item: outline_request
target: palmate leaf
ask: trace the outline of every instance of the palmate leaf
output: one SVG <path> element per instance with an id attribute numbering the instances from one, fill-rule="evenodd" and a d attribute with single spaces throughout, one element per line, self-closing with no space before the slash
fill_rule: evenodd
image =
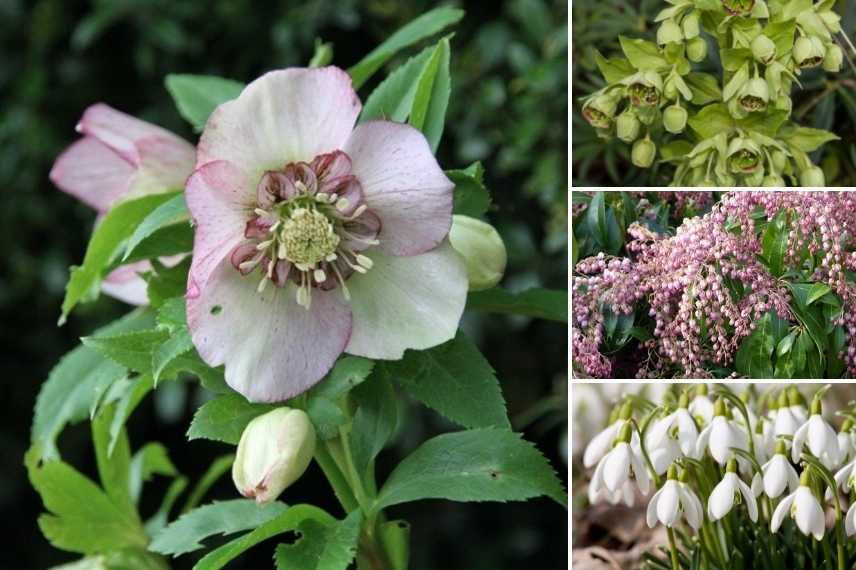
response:
<path id="1" fill-rule="evenodd" d="M 251 403 L 238 393 L 229 393 L 217 397 L 203 404 L 196 412 L 187 433 L 189 440 L 204 438 L 236 445 L 239 441 L 244 429 L 251 420 L 262 414 L 275 409 L 276 405 Z"/>
<path id="2" fill-rule="evenodd" d="M 295 530 L 300 533 L 300 537 L 294 544 L 281 544 L 276 548 L 275 559 L 277 570 L 346 570 L 355 556 L 362 518 L 362 512 L 356 509 L 341 521 L 335 521 L 326 525 L 312 518 L 308 518 L 300 522 Z"/>

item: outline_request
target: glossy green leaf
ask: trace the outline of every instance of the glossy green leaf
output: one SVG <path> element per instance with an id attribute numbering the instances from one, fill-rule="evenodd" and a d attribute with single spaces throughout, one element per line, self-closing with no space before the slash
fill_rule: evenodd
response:
<path id="1" fill-rule="evenodd" d="M 454 201 L 453 213 L 478 218 L 487 212 L 491 202 L 490 194 L 483 182 L 484 170 L 480 162 L 474 162 L 465 169 L 453 170 L 448 170 L 444 172 L 455 185 L 453 197 Z"/>
<path id="2" fill-rule="evenodd" d="M 341 521 L 335 521 L 326 525 L 313 518 L 306 518 L 298 524 L 296 529 L 300 536 L 294 544 L 281 544 L 276 548 L 275 561 L 277 570 L 346 570 L 355 557 L 362 518 L 361 511 L 356 510 Z"/>
<path id="3" fill-rule="evenodd" d="M 393 435 L 397 424 L 397 415 L 398 401 L 394 390 L 388 379 L 383 374 L 376 374 L 360 385 L 351 393 L 356 406 L 352 425 L 348 435 L 354 467 L 360 477 L 364 477 L 371 463 Z"/>
<path id="4" fill-rule="evenodd" d="M 157 231 L 165 227 L 178 222 L 189 219 L 189 215 L 183 193 L 179 193 L 153 210 L 150 214 L 143 219 L 129 239 L 125 250 L 124 259 L 127 260 L 134 252 L 134 250 L 138 245 Z"/>
<path id="5" fill-rule="evenodd" d="M 498 287 L 487 290 L 469 293 L 467 301 L 467 308 L 480 311 L 505 314 L 520 315 L 562 322 L 567 322 L 568 295 L 566 290 L 560 290 L 537 288 L 529 289 L 514 293 Z"/>
<path id="6" fill-rule="evenodd" d="M 196 412 L 187 433 L 188 439 L 192 440 L 201 438 L 223 442 L 235 445 L 239 442 L 241 436 L 247 424 L 254 418 L 276 408 L 271 404 L 260 404 L 248 402 L 241 394 L 231 393 L 219 396 L 203 404 Z"/>
<path id="7" fill-rule="evenodd" d="M 169 74 L 165 80 L 166 87 L 173 99 L 180 113 L 194 128 L 198 132 L 202 131 L 209 116 L 217 106 L 237 97 L 246 85 L 237 81 L 209 75 Z"/>
<path id="8" fill-rule="evenodd" d="M 435 153 L 444 129 L 446 111 L 451 90 L 451 82 L 449 69 L 450 57 L 450 47 L 448 38 L 444 38 L 438 44 L 419 80 L 409 119 L 410 124 L 424 133 L 433 152 Z"/>

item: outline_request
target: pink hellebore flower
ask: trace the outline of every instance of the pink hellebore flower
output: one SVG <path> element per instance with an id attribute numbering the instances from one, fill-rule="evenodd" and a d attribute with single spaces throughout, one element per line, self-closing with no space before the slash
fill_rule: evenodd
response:
<path id="1" fill-rule="evenodd" d="M 163 128 L 140 120 L 118 111 L 101 102 L 88 108 L 75 129 L 84 136 L 69 147 L 58 157 L 50 173 L 50 179 L 59 188 L 97 210 L 100 217 L 118 202 L 147 195 L 182 189 L 194 166 L 195 150 L 191 144 Z M 131 304 L 147 304 L 146 285 L 138 273 L 151 268 L 147 260 L 117 268 L 106 277 L 101 286 L 105 293 Z"/>
<path id="2" fill-rule="evenodd" d="M 467 281 L 465 265 L 446 240 L 451 226 L 453 186 L 438 165 L 423 134 L 408 125 L 373 120 L 354 127 L 361 105 L 346 73 L 335 67 L 316 69 L 289 69 L 270 72 L 248 85 L 237 99 L 223 104 L 212 113 L 199 142 L 197 169 L 187 182 L 186 199 L 197 230 L 187 293 L 188 322 L 195 346 L 209 366 L 224 364 L 227 383 L 252 401 L 277 401 L 291 398 L 319 382 L 342 352 L 377 359 L 401 359 L 405 349 L 427 349 L 454 337 L 465 303 Z"/>

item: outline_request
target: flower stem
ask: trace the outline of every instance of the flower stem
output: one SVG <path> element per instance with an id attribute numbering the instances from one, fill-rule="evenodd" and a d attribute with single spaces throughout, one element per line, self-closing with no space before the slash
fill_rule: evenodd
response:
<path id="1" fill-rule="evenodd" d="M 330 483 L 346 514 L 351 512 L 359 506 L 359 504 L 354 495 L 344 475 L 338 466 L 332 455 L 327 442 L 322 441 L 316 448 L 314 456 L 319 465 Z"/>
<path id="2" fill-rule="evenodd" d="M 673 531 L 671 527 L 667 527 L 667 533 L 670 547 L 672 570 L 680 570 L 676 545 Z"/>

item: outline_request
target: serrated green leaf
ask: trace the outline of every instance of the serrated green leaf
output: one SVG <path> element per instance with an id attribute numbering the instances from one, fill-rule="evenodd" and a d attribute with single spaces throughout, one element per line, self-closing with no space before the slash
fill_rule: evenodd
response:
<path id="1" fill-rule="evenodd" d="M 157 346 L 152 354 L 152 360 L 151 364 L 153 373 L 153 378 L 156 386 L 164 371 L 179 357 L 195 349 L 188 330 L 185 326 L 174 331 L 161 345 Z"/>
<path id="2" fill-rule="evenodd" d="M 163 343 L 168 337 L 168 332 L 161 330 L 154 329 L 148 330 L 118 333 L 109 336 L 105 335 L 96 337 L 83 337 L 81 340 L 84 345 L 97 351 L 115 362 L 132 370 L 142 373 L 150 373 L 152 369 L 152 355 L 155 349 Z"/>
<path id="3" fill-rule="evenodd" d="M 97 467 L 102 488 L 117 507 L 123 510 L 131 517 L 137 516 L 134 502 L 130 494 L 130 478 L 131 456 L 129 440 L 126 433 L 122 429 L 115 439 L 109 434 L 114 415 L 114 409 L 111 405 L 102 409 L 98 415 L 92 420 L 91 426 L 93 445 L 95 450 Z"/>
<path id="4" fill-rule="evenodd" d="M 355 65 L 348 69 L 355 90 L 360 88 L 380 67 L 399 51 L 439 32 L 460 20 L 465 15 L 462 10 L 446 7 L 440 7 L 429 11 L 410 22 L 398 30 Z"/>
<path id="5" fill-rule="evenodd" d="M 166 87 L 173 99 L 182 117 L 188 121 L 198 133 L 202 131 L 210 114 L 219 105 L 237 97 L 245 86 L 240 82 L 215 76 L 183 74 L 168 74 L 165 80 Z"/>
<path id="6" fill-rule="evenodd" d="M 420 351 L 408 350 L 401 360 L 376 362 L 376 368 L 382 376 L 397 382 L 412 396 L 449 419 L 465 427 L 510 427 L 500 386 L 492 368 L 473 342 L 459 330 L 455 338 L 434 348 Z"/>
<path id="7" fill-rule="evenodd" d="M 227 501 L 210 503 L 189 512 L 167 526 L 154 536 L 149 549 L 160 554 L 177 556 L 203 548 L 202 540 L 217 535 L 225 535 L 262 526 L 281 515 L 287 508 L 285 504 L 275 501 L 263 506 L 258 505 L 251 499 L 236 499 Z"/>
<path id="8" fill-rule="evenodd" d="M 520 435 L 507 430 L 497 429 L 476 429 L 437 436 L 425 442 L 399 464 L 390 475 L 378 495 L 373 511 L 397 504 L 424 499 L 447 499 L 457 501 L 500 501 L 523 500 L 544 495 L 567 507 L 567 496 L 555 472 L 543 455 L 530 443 L 522 439 Z"/>
<path id="9" fill-rule="evenodd" d="M 189 216 L 183 193 L 179 193 L 169 200 L 163 203 L 142 220 L 129 239 L 125 250 L 124 259 L 126 260 L 133 254 L 136 247 L 144 240 L 149 237 L 158 230 L 181 221 L 188 220 Z"/>
<path id="10" fill-rule="evenodd" d="M 108 450 L 111 454 L 113 449 L 123 432 L 122 431 L 127 420 L 139 404 L 154 387 L 154 382 L 151 374 L 143 374 L 127 381 L 128 388 L 118 397 L 115 412 L 111 422 L 109 431 L 110 437 Z"/>
<path id="11" fill-rule="evenodd" d="M 130 497 L 134 503 L 138 502 L 143 483 L 151 480 L 155 474 L 173 477 L 178 476 L 178 471 L 169 457 L 169 453 L 164 445 L 156 442 L 149 442 L 136 452 L 131 459 L 128 478 L 129 482 Z"/>
<path id="12" fill-rule="evenodd" d="M 453 196 L 454 201 L 453 213 L 477 218 L 485 214 L 490 206 L 491 200 L 490 194 L 483 182 L 484 170 L 480 162 L 474 162 L 465 169 L 460 170 L 448 170 L 444 172 L 455 185 Z"/>
<path id="13" fill-rule="evenodd" d="M 322 397 L 335 400 L 344 395 L 364 381 L 371 373 L 375 365 L 374 361 L 365 358 L 354 356 L 345 356 L 337 361 L 329 373 L 316 385 L 308 393 L 310 398 L 315 397 Z"/>
<path id="14" fill-rule="evenodd" d="M 356 408 L 351 429 L 348 435 L 354 467 L 360 477 L 365 478 L 370 465 L 392 436 L 397 424 L 397 398 L 392 386 L 384 375 L 376 374 L 356 388 L 352 393 Z"/>
<path id="15" fill-rule="evenodd" d="M 237 445 L 246 425 L 253 419 L 262 414 L 275 409 L 276 405 L 251 403 L 238 393 L 231 393 L 219 396 L 203 404 L 196 412 L 187 433 L 189 440 L 203 438 Z"/>
<path id="16" fill-rule="evenodd" d="M 187 326 L 186 313 L 186 302 L 184 296 L 180 296 L 164 300 L 162 304 L 158 307 L 156 318 L 159 327 L 164 328 L 171 332 Z"/>
<path id="17" fill-rule="evenodd" d="M 411 115 L 420 81 L 429 70 L 430 63 L 434 55 L 438 51 L 438 46 L 430 46 L 408 60 L 388 76 L 369 96 L 366 100 L 360 115 L 360 122 L 377 119 L 398 122 L 404 122 Z"/>
<path id="18" fill-rule="evenodd" d="M 355 557 L 362 518 L 361 510 L 351 512 L 343 521 L 336 521 L 326 525 L 312 518 L 305 519 L 299 523 L 296 530 L 300 533 L 300 537 L 294 544 L 279 544 L 275 553 L 276 570 L 346 570 Z"/>
<path id="19" fill-rule="evenodd" d="M 183 513 L 195 508 L 201 499 L 219 478 L 224 474 L 230 471 L 235 458 L 235 454 L 227 454 L 219 457 L 211 463 L 206 471 L 199 480 L 182 508 Z"/>
<path id="20" fill-rule="evenodd" d="M 487 290 L 469 293 L 467 300 L 467 308 L 480 311 L 496 313 L 521 315 L 567 323 L 568 319 L 567 313 L 568 301 L 567 291 L 550 289 L 534 288 L 514 293 L 498 287 Z"/>

